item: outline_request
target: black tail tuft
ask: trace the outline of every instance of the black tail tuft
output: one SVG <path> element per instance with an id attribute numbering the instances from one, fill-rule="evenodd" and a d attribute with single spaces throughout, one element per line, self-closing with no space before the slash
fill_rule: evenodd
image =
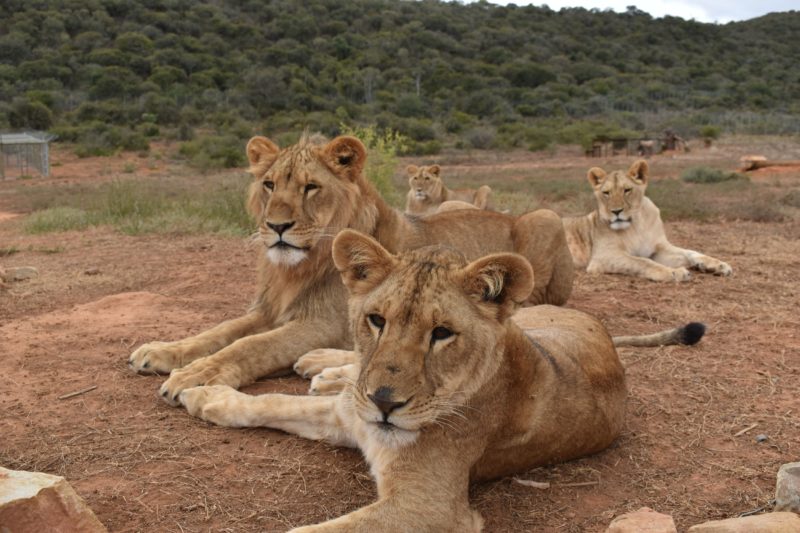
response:
<path id="1" fill-rule="evenodd" d="M 679 333 L 680 343 L 686 345 L 693 345 L 700 341 L 704 335 L 707 327 L 702 323 L 696 322 L 690 322 L 681 328 Z"/>

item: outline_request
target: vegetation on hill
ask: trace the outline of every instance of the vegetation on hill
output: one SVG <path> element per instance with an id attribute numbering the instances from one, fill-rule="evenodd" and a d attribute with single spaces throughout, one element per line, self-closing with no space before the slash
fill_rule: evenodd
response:
<path id="1" fill-rule="evenodd" d="M 407 151 L 434 154 L 445 142 L 474 148 L 523 146 L 539 150 L 555 142 L 587 142 L 594 134 L 627 131 L 657 133 L 669 126 L 690 137 L 709 124 L 730 132 L 767 133 L 798 132 L 800 109 L 800 72 L 795 65 L 800 53 L 800 12 L 774 14 L 743 22 L 715 25 L 669 17 L 657 19 L 633 8 L 622 14 L 605 11 L 491 5 L 485 2 L 463 4 L 433 0 L 397 2 L 390 0 L 248 0 L 240 2 L 211 0 L 4 0 L 0 5 L 0 129 L 50 129 L 63 140 L 77 142 L 84 154 L 103 154 L 118 148 L 146 150 L 148 138 L 168 136 L 191 142 L 197 133 L 213 140 L 188 143 L 185 154 L 192 159 L 208 144 L 220 153 L 202 164 L 234 165 L 241 162 L 229 149 L 256 131 L 287 139 L 306 127 L 333 136 L 343 124 L 374 124 L 380 129 L 392 128 L 408 138 Z"/>

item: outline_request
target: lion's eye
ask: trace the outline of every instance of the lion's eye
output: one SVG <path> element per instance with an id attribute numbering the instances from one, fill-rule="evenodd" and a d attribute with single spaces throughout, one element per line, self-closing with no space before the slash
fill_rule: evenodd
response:
<path id="1" fill-rule="evenodd" d="M 454 335 L 452 331 L 447 328 L 442 326 L 437 326 L 439 327 L 434 328 L 432 332 L 431 337 L 432 341 L 439 341 L 444 340 Z"/>
<path id="2" fill-rule="evenodd" d="M 263 184 L 264 188 L 271 191 L 274 190 L 274 182 L 267 180 L 263 182 Z"/>
<path id="3" fill-rule="evenodd" d="M 370 314 L 366 317 L 371 325 L 379 329 L 383 329 L 386 322 L 385 318 L 377 314 Z"/>
<path id="4" fill-rule="evenodd" d="M 426 176 L 424 179 L 426 180 L 424 181 L 429 181 L 430 179 L 430 178 Z"/>
<path id="5" fill-rule="evenodd" d="M 630 188 L 626 188 L 625 190 L 624 188 L 624 193 L 627 194 L 631 192 L 633 190 Z"/>
<path id="6" fill-rule="evenodd" d="M 610 192 L 608 191 L 603 191 L 602 194 L 607 197 L 610 196 Z"/>
<path id="7" fill-rule="evenodd" d="M 311 183 L 310 183 L 306 185 L 305 186 L 304 190 L 306 193 L 314 190 L 319 189 L 319 186 L 315 184 Z"/>

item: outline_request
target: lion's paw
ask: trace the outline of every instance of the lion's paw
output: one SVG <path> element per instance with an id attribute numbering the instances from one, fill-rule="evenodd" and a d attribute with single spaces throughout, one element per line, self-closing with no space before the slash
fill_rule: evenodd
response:
<path id="1" fill-rule="evenodd" d="M 689 270 L 683 267 L 678 267 L 680 268 L 675 268 L 671 270 L 671 275 L 673 280 L 678 282 L 690 280 L 692 276 Z"/>
<path id="2" fill-rule="evenodd" d="M 348 384 L 353 383 L 357 375 L 355 375 L 355 368 L 353 364 L 349 364 L 340 367 L 326 368 L 312 378 L 309 390 L 309 395 L 335 395 L 342 391 Z"/>
<path id="3" fill-rule="evenodd" d="M 733 271 L 731 266 L 724 262 L 716 260 L 709 261 L 698 262 L 697 267 L 700 271 L 714 274 L 720 276 L 730 276 Z"/>
<path id="4" fill-rule="evenodd" d="M 330 349 L 318 349 L 311 351 L 300 357 L 293 367 L 296 373 L 306 379 L 312 378 L 327 368 L 334 367 L 338 367 L 356 362 L 354 352 L 348 350 Z"/>
<path id="5" fill-rule="evenodd" d="M 224 385 L 236 388 L 241 384 L 238 368 L 231 365 L 226 366 L 207 358 L 197 360 L 182 368 L 173 370 L 168 378 L 162 385 L 159 392 L 160 396 L 171 405 L 175 406 L 179 405 L 179 394 L 189 388 L 206 385 Z"/>
<path id="6" fill-rule="evenodd" d="M 217 425 L 229 427 L 243 427 L 247 426 L 249 403 L 252 397 L 225 385 L 214 385 L 212 386 L 202 386 L 187 388 L 179 393 L 179 400 L 191 415 Z"/>
<path id="7" fill-rule="evenodd" d="M 144 374 L 167 374 L 174 369 L 180 367 L 184 350 L 179 342 L 159 342 L 157 341 L 144 344 L 134 351 L 128 359 L 128 365 L 136 372 Z"/>

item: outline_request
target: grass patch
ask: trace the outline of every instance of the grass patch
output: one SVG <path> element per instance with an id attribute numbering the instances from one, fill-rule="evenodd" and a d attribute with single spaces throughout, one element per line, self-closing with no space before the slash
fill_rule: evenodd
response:
<path id="1" fill-rule="evenodd" d="M 253 225 L 244 208 L 244 202 L 249 179 L 241 175 L 234 177 L 230 176 L 212 184 L 193 184 L 148 181 L 119 180 L 97 187 L 76 189 L 67 194 L 46 196 L 36 199 L 42 208 L 29 216 L 23 227 L 30 234 L 84 229 L 91 226 L 108 225 L 125 234 L 134 235 L 149 233 L 182 234 L 213 233 L 242 236 L 251 233 Z"/>
<path id="2" fill-rule="evenodd" d="M 796 208 L 800 208 L 800 190 L 795 189 L 784 195 L 780 200 L 782 204 L 787 206 Z"/>
<path id="3" fill-rule="evenodd" d="M 19 253 L 20 249 L 14 246 L 9 246 L 7 247 L 0 247 L 0 257 L 6 257 Z"/>
<path id="4" fill-rule="evenodd" d="M 742 174 L 734 172 L 728 172 L 707 167 L 694 167 L 686 170 L 681 174 L 681 179 L 686 182 L 691 183 L 718 183 L 732 181 L 749 181 L 748 177 Z"/>

